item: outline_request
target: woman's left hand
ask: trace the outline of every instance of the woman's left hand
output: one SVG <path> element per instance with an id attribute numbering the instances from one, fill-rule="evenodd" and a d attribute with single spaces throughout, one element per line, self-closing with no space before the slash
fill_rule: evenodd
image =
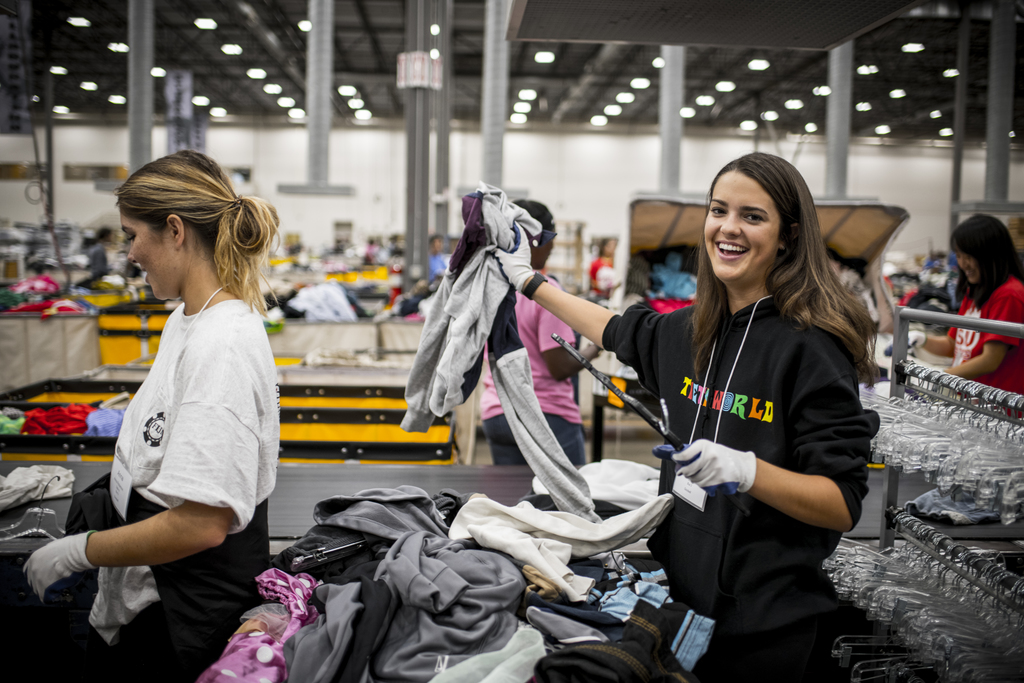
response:
<path id="1" fill-rule="evenodd" d="M 703 439 L 698 439 L 681 451 L 673 454 L 672 459 L 682 464 L 677 474 L 684 475 L 694 483 L 708 491 L 712 496 L 718 487 L 722 487 L 730 495 L 736 492 L 746 492 L 753 486 L 757 468 L 757 459 L 754 453 L 749 451 L 740 451 Z"/>

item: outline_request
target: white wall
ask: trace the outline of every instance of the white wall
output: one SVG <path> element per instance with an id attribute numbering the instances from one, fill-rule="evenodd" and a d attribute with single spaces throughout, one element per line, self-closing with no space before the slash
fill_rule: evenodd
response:
<path id="1" fill-rule="evenodd" d="M 331 244 L 334 221 L 353 221 L 357 239 L 374 234 L 405 233 L 405 140 L 403 129 L 341 128 L 331 131 L 329 181 L 356 187 L 355 198 L 280 194 L 276 190 L 279 183 L 303 183 L 306 178 L 306 133 L 302 127 L 247 128 L 213 125 L 208 136 L 207 151 L 223 165 L 252 167 L 252 181 L 238 191 L 260 195 L 274 203 L 282 218 L 282 232 L 299 232 L 305 244 L 317 248 Z M 635 193 L 655 191 L 658 183 L 659 139 L 653 134 L 622 135 L 604 131 L 555 134 L 509 130 L 505 139 L 504 185 L 528 190 L 532 198 L 548 203 L 556 217 L 587 222 L 587 236 L 624 235 L 629 200 Z M 947 240 L 952 148 L 944 147 L 853 144 L 850 151 L 848 192 L 851 197 L 875 198 L 907 208 L 912 218 L 894 247 L 912 253 L 924 253 L 930 244 L 943 249 Z M 119 164 L 127 159 L 127 128 L 62 124 L 54 129 L 56 167 L 66 164 Z M 753 149 L 752 137 L 685 137 L 683 144 L 683 192 L 703 195 L 718 169 L 730 160 Z M 58 180 L 55 187 L 57 216 L 88 225 L 117 223 L 112 195 L 95 191 L 90 183 Z M 451 188 L 477 185 L 482 161 L 479 133 L 455 131 L 451 139 Z M 24 181 L 0 181 L 0 219 L 38 221 L 42 209 L 26 201 Z M 800 147 L 796 163 L 816 195 L 824 192 L 825 147 L 819 138 Z M 977 146 L 965 150 L 962 196 L 966 201 L 983 198 L 984 151 Z M 0 135 L 0 162 L 28 162 L 33 157 L 30 137 Z M 1011 152 L 1010 201 L 1024 201 L 1024 152 Z M 780 153 L 791 161 L 798 150 L 796 141 L 784 140 L 778 147 L 762 142 L 760 150 Z M 154 153 L 161 153 L 166 143 L 164 128 L 153 132 Z M 459 232 L 459 201 L 453 202 L 449 234 Z"/>

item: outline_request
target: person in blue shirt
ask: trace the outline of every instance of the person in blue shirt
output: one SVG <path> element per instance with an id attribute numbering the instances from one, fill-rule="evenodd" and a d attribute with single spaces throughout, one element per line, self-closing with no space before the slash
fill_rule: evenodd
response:
<path id="1" fill-rule="evenodd" d="M 444 244 L 444 240 L 442 236 L 436 234 L 431 236 L 428 246 L 429 252 L 429 281 L 432 282 L 439 277 L 443 275 L 448 264 L 448 256 L 442 253 Z"/>

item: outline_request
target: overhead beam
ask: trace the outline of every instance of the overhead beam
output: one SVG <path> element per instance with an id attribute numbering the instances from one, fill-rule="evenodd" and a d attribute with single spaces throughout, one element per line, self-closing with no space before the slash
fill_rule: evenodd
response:
<path id="1" fill-rule="evenodd" d="M 590 100 L 587 96 L 591 88 L 598 86 L 604 86 L 608 76 L 606 72 L 617 68 L 624 55 L 632 50 L 632 46 L 617 44 L 605 44 L 597 52 L 584 66 L 582 75 L 576 83 L 570 89 L 567 95 L 561 100 L 552 116 L 552 121 L 556 123 L 561 122 L 566 115 L 575 108 L 584 106 Z"/>

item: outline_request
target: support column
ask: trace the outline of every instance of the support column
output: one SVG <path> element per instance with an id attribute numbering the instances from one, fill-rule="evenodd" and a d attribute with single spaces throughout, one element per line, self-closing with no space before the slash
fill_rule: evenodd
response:
<path id="1" fill-rule="evenodd" d="M 309 0 L 308 13 L 312 25 L 307 47 L 306 92 L 305 104 L 308 136 L 307 181 L 310 186 L 324 186 L 328 185 L 329 139 L 332 121 L 330 97 L 333 80 L 333 0 Z"/>
<path id="2" fill-rule="evenodd" d="M 829 198 L 847 198 L 847 175 L 852 106 L 853 40 L 830 50 L 828 61 L 828 84 L 831 90 L 827 103 L 826 126 L 826 181 L 825 196 Z"/>
<path id="3" fill-rule="evenodd" d="M 49 69 L 53 65 L 52 60 L 48 58 L 45 63 L 43 98 L 45 117 L 46 168 L 44 177 L 47 196 L 47 203 L 50 208 L 51 215 L 56 215 L 54 200 L 54 184 L 56 177 L 54 166 L 53 139 L 53 120 L 54 90 L 53 75 Z"/>
<path id="4" fill-rule="evenodd" d="M 308 0 L 308 16 L 312 25 L 307 44 L 307 66 L 305 84 L 305 104 L 307 139 L 307 180 L 305 184 L 278 184 L 278 192 L 288 194 L 355 196 L 355 189 L 351 186 L 335 186 L 329 184 L 329 141 L 332 124 L 331 93 L 333 86 L 333 37 L 334 33 L 333 0 Z"/>
<path id="5" fill-rule="evenodd" d="M 405 88 L 405 116 L 407 147 L 406 229 L 405 266 L 403 273 L 403 289 L 408 292 L 416 281 L 429 276 L 428 257 L 429 167 L 429 132 L 430 116 L 428 96 L 429 91 L 425 84 Z M 406 53 L 428 52 L 429 14 L 426 0 L 406 0 Z"/>
<path id="6" fill-rule="evenodd" d="M 681 178 L 681 144 L 684 124 L 680 112 L 684 98 L 685 76 L 685 46 L 661 46 L 661 56 L 664 61 L 659 77 L 659 128 L 661 149 L 659 193 L 672 195 L 679 194 Z"/>
<path id="7" fill-rule="evenodd" d="M 154 0 L 130 0 L 128 9 L 129 21 L 128 91 L 127 95 L 129 130 L 129 173 L 133 173 L 152 159 L 152 134 L 154 99 L 154 85 L 151 73 L 154 60 Z"/>
<path id="8" fill-rule="evenodd" d="M 953 119 L 954 143 L 952 166 L 951 206 L 958 204 L 961 198 L 963 150 L 966 125 L 966 105 L 969 62 L 971 21 L 969 0 L 960 3 L 961 18 L 958 29 L 957 66 L 958 75 L 956 81 Z M 959 214 L 951 210 L 950 223 L 950 235 L 959 222 Z"/>
<path id="9" fill-rule="evenodd" d="M 991 19 L 987 111 L 985 201 L 1007 201 L 1009 185 L 1009 162 L 1010 142 L 1009 133 L 1012 129 L 1016 28 L 1014 0 L 995 0 Z"/>
<path id="10" fill-rule="evenodd" d="M 435 23 L 440 27 L 437 43 L 442 65 L 441 89 L 435 92 L 435 118 L 436 124 L 435 143 L 436 149 L 434 207 L 434 229 L 436 233 L 444 235 L 448 233 L 449 215 L 449 185 L 450 181 L 449 154 L 450 125 L 452 112 L 453 83 L 453 56 L 451 50 L 453 5 L 453 0 L 435 0 Z"/>
<path id="11" fill-rule="evenodd" d="M 505 22 L 507 14 L 507 0 L 486 0 L 483 67 L 481 129 L 483 153 L 482 181 L 501 188 L 503 181 L 503 137 L 505 129 L 509 75 L 509 47 L 505 37 Z"/>

